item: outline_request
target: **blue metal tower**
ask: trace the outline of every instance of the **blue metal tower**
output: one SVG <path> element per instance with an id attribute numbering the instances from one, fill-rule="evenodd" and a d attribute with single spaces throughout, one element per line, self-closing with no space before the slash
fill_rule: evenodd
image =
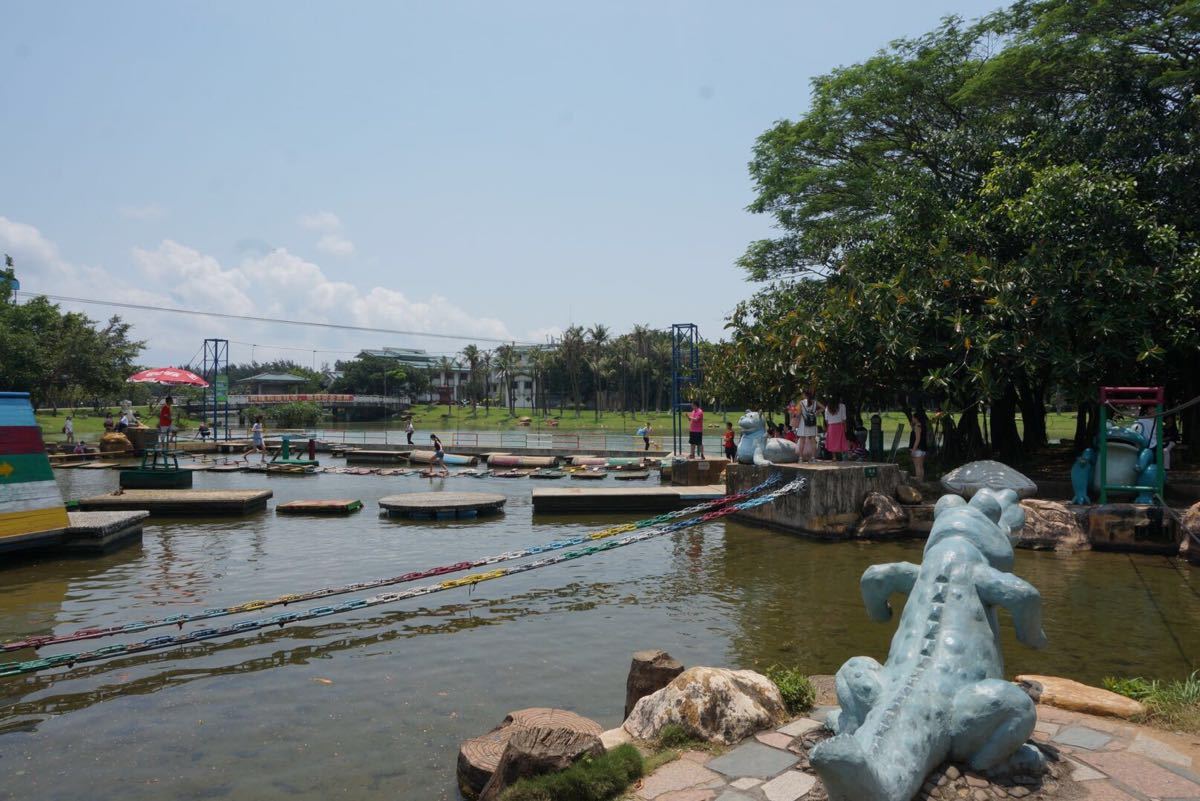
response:
<path id="1" fill-rule="evenodd" d="M 690 407 L 690 399 L 686 390 L 687 385 L 699 386 L 701 379 L 699 356 L 699 338 L 698 327 L 694 324 L 672 324 L 671 329 L 672 353 L 672 413 L 673 454 L 681 454 L 688 428 L 680 414 Z"/>

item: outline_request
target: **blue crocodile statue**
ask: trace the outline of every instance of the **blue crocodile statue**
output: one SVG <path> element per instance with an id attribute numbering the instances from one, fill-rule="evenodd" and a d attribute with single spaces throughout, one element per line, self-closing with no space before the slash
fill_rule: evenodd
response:
<path id="1" fill-rule="evenodd" d="M 890 595 L 897 592 L 909 594 L 885 666 L 865 655 L 849 659 L 836 674 L 836 690 L 841 709 L 827 721 L 836 736 L 817 745 L 810 754 L 811 763 L 824 782 L 830 801 L 911 801 L 930 772 L 950 757 L 979 771 L 1036 773 L 1045 764 L 1041 752 L 1027 742 L 1036 722 L 1035 704 L 1018 686 L 1004 680 L 996 607 L 1004 607 L 1011 613 L 1018 641 L 1037 649 L 1045 646 L 1039 591 L 1010 572 L 1015 558 L 1009 536 L 1024 525 L 1024 513 L 1014 491 L 983 489 L 968 502 L 958 495 L 944 495 L 935 505 L 935 517 L 921 566 L 905 562 L 871 566 L 860 581 L 869 617 L 881 622 L 891 619 Z"/>
<path id="2" fill-rule="evenodd" d="M 738 421 L 741 436 L 735 453 L 738 463 L 759 465 L 793 463 L 798 462 L 799 452 L 794 442 L 781 438 L 767 438 L 767 425 L 759 412 L 747 411 Z"/>

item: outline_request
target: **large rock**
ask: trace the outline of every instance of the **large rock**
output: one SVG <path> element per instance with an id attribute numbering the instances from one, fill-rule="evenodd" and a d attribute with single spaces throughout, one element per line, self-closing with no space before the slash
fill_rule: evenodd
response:
<path id="1" fill-rule="evenodd" d="M 788 717 L 779 689 L 769 679 L 753 671 L 703 667 L 695 667 L 685 671 L 660 690 L 639 700 L 623 725 L 634 737 L 645 740 L 655 739 L 663 728 L 670 724 L 677 724 L 695 738 L 726 744 L 733 744 L 761 730 L 775 726 Z"/>
<path id="2" fill-rule="evenodd" d="M 634 652 L 627 680 L 626 695 L 623 718 L 628 717 L 638 700 L 663 688 L 684 671 L 684 665 L 664 651 L 655 649 Z"/>
<path id="3" fill-rule="evenodd" d="M 856 530 L 860 536 L 872 536 L 903 533 L 908 526 L 908 513 L 892 498 L 880 492 L 871 492 L 865 498 L 862 509 L 862 519 Z"/>
<path id="4" fill-rule="evenodd" d="M 1033 481 L 1018 471 L 1000 462 L 992 460 L 981 460 L 968 463 L 955 468 L 941 478 L 941 485 L 948 492 L 961 495 L 966 498 L 971 498 L 979 489 L 988 488 L 994 490 L 1012 489 L 1017 492 L 1019 498 L 1028 498 L 1037 493 L 1037 486 Z"/>
<path id="5" fill-rule="evenodd" d="M 510 740 L 519 730 L 535 728 L 566 729 L 587 735 L 599 736 L 604 729 L 596 722 L 566 710 L 547 708 L 528 708 L 515 711 L 506 716 L 499 726 L 484 735 L 465 741 L 460 747 L 457 763 L 457 774 L 460 790 L 465 797 L 473 798 L 481 792 L 497 768 Z"/>
<path id="6" fill-rule="evenodd" d="M 1128 718 L 1138 717 L 1146 713 L 1146 706 L 1135 700 L 1103 689 L 1090 686 L 1065 678 L 1029 674 L 1016 676 L 1016 681 L 1025 686 L 1038 703 L 1063 709 L 1095 715 Z"/>
<path id="7" fill-rule="evenodd" d="M 1025 523 L 1022 529 L 1016 534 L 1015 547 L 1019 547 L 1040 550 L 1061 550 L 1070 551 L 1088 549 L 1089 545 L 1087 537 L 1076 515 L 1062 503 L 1036 499 L 1027 499 L 1020 502 L 1025 511 Z"/>
<path id="8" fill-rule="evenodd" d="M 895 496 L 901 503 L 909 505 L 915 505 L 923 502 L 923 497 L 919 490 L 907 484 L 902 484 L 896 487 Z"/>
<path id="9" fill-rule="evenodd" d="M 521 779 L 564 770 L 579 758 L 585 755 L 597 756 L 604 753 L 604 748 L 597 734 L 578 731 L 572 728 L 549 726 L 537 726 L 532 728 L 520 728 L 511 736 L 495 770 L 480 794 L 479 801 L 497 801 L 505 790 Z"/>

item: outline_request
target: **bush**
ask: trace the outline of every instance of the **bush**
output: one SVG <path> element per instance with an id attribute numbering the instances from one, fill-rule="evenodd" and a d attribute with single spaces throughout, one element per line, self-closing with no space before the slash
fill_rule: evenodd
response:
<path id="1" fill-rule="evenodd" d="M 629 744 L 624 744 L 598 757 L 585 756 L 564 771 L 521 780 L 504 792 L 501 801 L 604 801 L 617 797 L 634 781 L 643 775 L 643 760 L 636 748 Z"/>
<path id="2" fill-rule="evenodd" d="M 806 674 L 796 667 L 787 668 L 777 665 L 772 665 L 765 670 L 766 675 L 779 689 L 784 700 L 785 706 L 790 713 L 796 714 L 810 710 L 814 705 L 816 694 L 814 686 Z"/>
<path id="3" fill-rule="evenodd" d="M 672 723 L 663 726 L 658 735 L 656 742 L 657 746 L 661 748 L 674 748 L 686 745 L 694 741 L 694 739 L 682 725 Z"/>
<path id="4" fill-rule="evenodd" d="M 1147 707 L 1149 720 L 1168 727 L 1195 733 L 1200 732 L 1200 669 L 1185 679 L 1166 682 L 1139 677 L 1123 678 L 1105 677 L 1102 683 L 1106 689 L 1142 702 Z"/>

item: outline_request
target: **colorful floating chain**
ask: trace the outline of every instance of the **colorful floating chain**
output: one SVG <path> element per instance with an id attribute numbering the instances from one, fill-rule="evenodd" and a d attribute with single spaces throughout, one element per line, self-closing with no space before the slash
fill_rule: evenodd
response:
<path id="1" fill-rule="evenodd" d="M 343 612 L 372 607 L 464 586 L 468 586 L 614 549 L 714 520 L 730 514 L 770 503 L 782 496 L 802 490 L 807 484 L 807 479 L 799 478 L 767 494 L 715 509 L 700 516 L 656 527 L 643 527 L 639 532 L 617 539 L 506 568 L 466 576 L 408 590 L 349 600 L 336 605 L 315 607 L 301 612 L 287 612 L 260 619 L 245 621 L 219 628 L 205 628 L 174 636 L 162 635 L 133 643 L 112 645 L 86 652 L 61 654 L 22 662 L 0 663 L 0 677 L 36 672 L 62 666 L 72 667 L 76 664 L 166 648 L 298 622 L 311 620 Z"/>
<path id="2" fill-rule="evenodd" d="M 669 522 L 681 518 L 737 503 L 777 483 L 780 479 L 777 474 L 763 482 L 744 491 L 644 520 L 610 527 L 575 537 L 558 540 L 496 555 L 411 572 L 392 577 L 280 596 L 270 600 L 255 600 L 225 607 L 206 609 L 196 613 L 175 615 L 155 620 L 141 621 L 101 628 L 93 627 L 58 636 L 48 635 L 0 644 L 0 651 L 11 651 L 106 637 L 175 625 L 181 629 L 187 623 L 253 611 L 414 581 L 499 563 L 566 548 Z M 0 663 L 0 676 L 4 666 L 18 663 Z"/>

